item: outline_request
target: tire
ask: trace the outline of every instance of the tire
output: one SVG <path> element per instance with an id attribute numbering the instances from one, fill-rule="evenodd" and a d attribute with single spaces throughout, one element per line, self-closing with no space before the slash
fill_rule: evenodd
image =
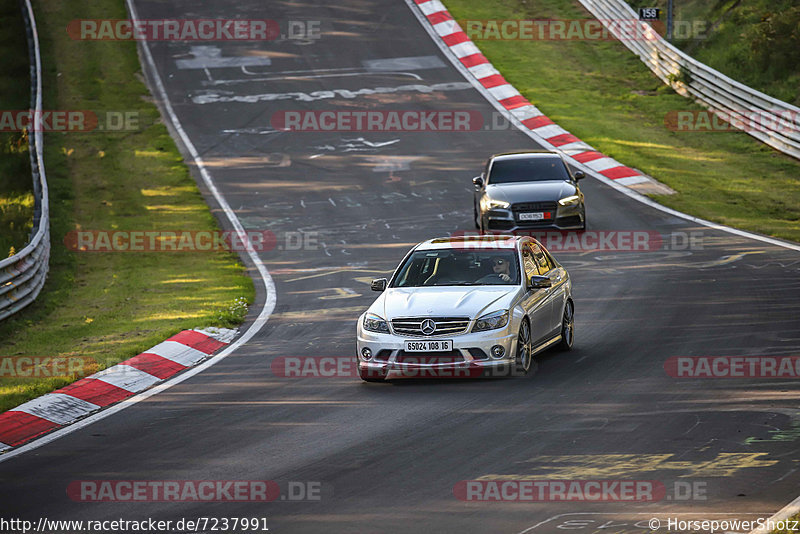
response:
<path id="1" fill-rule="evenodd" d="M 573 347 L 574 341 L 574 306 L 572 300 L 567 300 L 564 309 L 564 313 L 562 319 L 561 335 L 562 337 L 561 341 L 558 346 L 559 349 L 563 351 L 569 351 Z"/>
<path id="2" fill-rule="evenodd" d="M 480 224 L 478 221 L 478 213 L 476 205 L 473 202 L 473 219 L 476 229 L 480 230 Z"/>
<path id="3" fill-rule="evenodd" d="M 527 319 L 523 319 L 517 339 L 517 351 L 514 364 L 514 372 L 515 376 L 524 376 L 529 372 L 533 364 L 532 349 L 531 332 L 530 325 Z"/>

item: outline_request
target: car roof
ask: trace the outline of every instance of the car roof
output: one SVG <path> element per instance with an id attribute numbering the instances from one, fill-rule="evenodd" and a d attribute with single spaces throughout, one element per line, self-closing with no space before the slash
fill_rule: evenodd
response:
<path id="1" fill-rule="evenodd" d="M 533 150 L 535 151 L 512 152 L 495 154 L 490 157 L 490 160 L 494 161 L 503 160 L 526 159 L 542 157 L 556 157 L 561 158 L 560 154 L 556 152 L 543 150 L 539 151 Z"/>
<path id="2" fill-rule="evenodd" d="M 421 243 L 416 248 L 416 250 L 433 250 L 447 248 L 463 248 L 469 250 L 492 249 L 515 249 L 520 241 L 527 238 L 524 236 L 502 235 L 475 235 L 473 236 L 465 236 L 443 237 L 431 239 Z"/>

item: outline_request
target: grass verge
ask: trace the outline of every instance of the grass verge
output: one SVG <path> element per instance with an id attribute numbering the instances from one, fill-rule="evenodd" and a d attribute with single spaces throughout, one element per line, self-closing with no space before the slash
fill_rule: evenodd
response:
<path id="1" fill-rule="evenodd" d="M 703 109 L 664 86 L 637 57 L 617 41 L 522 41 L 474 40 L 476 44 L 508 81 L 555 122 L 609 156 L 651 175 L 677 191 L 676 195 L 652 197 L 662 204 L 703 218 L 744 229 L 800 242 L 800 162 L 776 152 L 741 132 L 676 132 L 665 127 L 665 118 L 671 112 Z M 592 17 L 577 2 L 568 0 L 447 0 L 446 5 L 456 20 L 539 19 L 584 19 Z"/>
<path id="2" fill-rule="evenodd" d="M 788 526 L 794 526 L 795 522 L 800 522 L 800 514 L 796 514 L 790 517 L 785 520 L 784 524 Z M 785 528 L 787 529 L 777 529 L 772 532 L 772 534 L 797 534 L 798 529 Z"/>
<path id="3" fill-rule="evenodd" d="M 26 244 L 32 227 L 34 201 L 27 139 L 23 132 L 0 131 L 0 259 L 4 259 L 18 251 Z M 30 96 L 29 86 L 25 81 L 29 76 L 28 53 L 27 42 L 24 31 L 19 31 L 23 26 L 23 19 L 18 4 L 14 2 L 5 2 L 0 7 L 0 62 L 3 66 L 3 76 L 0 76 L 0 110 L 23 110 L 29 108 Z"/>
<path id="4" fill-rule="evenodd" d="M 800 25 L 800 7 L 795 0 L 719 0 L 712 2 L 705 0 L 682 0 L 674 5 L 674 20 L 679 21 L 683 30 L 675 33 L 674 44 L 698 60 L 747 85 L 779 99 L 800 106 L 800 34 L 797 30 Z M 660 7 L 665 21 L 667 0 L 628 0 L 633 7 Z M 687 29 L 696 24 L 700 30 L 695 34 Z"/>
<path id="5" fill-rule="evenodd" d="M 63 239 L 71 230 L 215 230 L 218 226 L 150 99 L 142 77 L 134 42 L 72 41 L 64 29 L 77 13 L 89 19 L 126 19 L 123 0 L 36 0 L 34 4 L 43 53 L 45 109 L 96 111 L 101 118 L 105 111 L 134 112 L 139 127 L 126 132 L 48 133 L 45 137 L 45 163 L 50 187 L 53 242 L 50 275 L 38 302 L 19 315 L 0 324 L 0 357 L 89 357 L 98 363 L 73 376 L 26 378 L 0 373 L 0 410 L 5 410 L 102 368 L 138 354 L 183 329 L 206 326 L 233 326 L 243 320 L 242 298 L 249 303 L 254 299 L 254 286 L 235 254 L 228 252 L 155 252 L 77 253 L 68 251 Z"/>

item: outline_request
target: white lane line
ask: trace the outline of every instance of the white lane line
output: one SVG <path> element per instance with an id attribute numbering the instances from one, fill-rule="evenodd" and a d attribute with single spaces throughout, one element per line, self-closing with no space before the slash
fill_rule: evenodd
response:
<path id="1" fill-rule="evenodd" d="M 261 330 L 274 310 L 277 302 L 274 282 L 264 264 L 254 250 L 248 250 L 247 255 L 257 271 L 262 282 L 265 293 L 265 301 L 263 307 L 253 322 L 241 336 L 215 356 L 173 378 L 164 381 L 148 390 L 133 396 L 62 429 L 50 433 L 40 438 L 0 456 L 0 463 L 40 447 L 131 406 L 186 380 L 218 363 L 242 346 Z M 139 42 L 142 56 L 149 69 L 157 94 L 173 128 L 190 154 L 204 182 L 220 206 L 230 223 L 242 239 L 246 238 L 246 233 L 240 221 L 218 189 L 197 150 L 184 130 L 173 108 L 146 41 Z M 140 20 L 132 0 L 125 0 L 132 19 Z"/>
<path id="2" fill-rule="evenodd" d="M 47 420 L 60 425 L 67 425 L 101 407 L 84 400 L 61 393 L 50 393 L 34 399 L 12 409 L 11 411 L 15 411 L 27 413 Z"/>
<path id="3" fill-rule="evenodd" d="M 773 529 L 769 528 L 769 524 L 774 524 L 789 518 L 800 513 L 800 496 L 799 496 L 769 518 L 770 522 L 765 520 L 761 527 L 753 530 L 747 534 L 767 534 Z M 793 530 L 788 528 L 785 530 Z"/>
<path id="4" fill-rule="evenodd" d="M 626 196 L 661 212 L 716 230 L 800 252 L 800 244 L 791 243 L 718 224 L 680 212 L 662 205 L 639 193 L 593 170 L 565 154 L 574 166 Z M 405 0 L 408 7 L 431 39 L 458 72 L 496 109 L 502 113 L 507 111 L 480 83 L 458 59 L 464 55 L 462 47 L 458 53 L 454 50 L 464 43 L 451 47 L 446 46 L 433 30 L 430 23 L 421 13 L 412 0 Z M 513 114 L 508 118 L 519 130 L 546 149 L 564 153 L 563 151 L 525 127 Z M 475 45 L 470 43 L 476 49 Z"/>

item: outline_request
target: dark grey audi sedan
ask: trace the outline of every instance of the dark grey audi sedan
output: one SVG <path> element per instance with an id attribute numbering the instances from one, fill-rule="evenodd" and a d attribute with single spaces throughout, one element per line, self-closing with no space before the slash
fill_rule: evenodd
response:
<path id="1" fill-rule="evenodd" d="M 571 172 L 560 154 L 548 151 L 532 151 L 528 152 L 496 154 L 490 157 L 482 174 L 472 179 L 475 186 L 474 205 L 475 226 L 483 232 L 511 232 L 544 228 L 554 228 L 564 230 L 584 230 L 586 226 L 584 196 L 577 183 L 585 176 L 582 171 Z"/>

